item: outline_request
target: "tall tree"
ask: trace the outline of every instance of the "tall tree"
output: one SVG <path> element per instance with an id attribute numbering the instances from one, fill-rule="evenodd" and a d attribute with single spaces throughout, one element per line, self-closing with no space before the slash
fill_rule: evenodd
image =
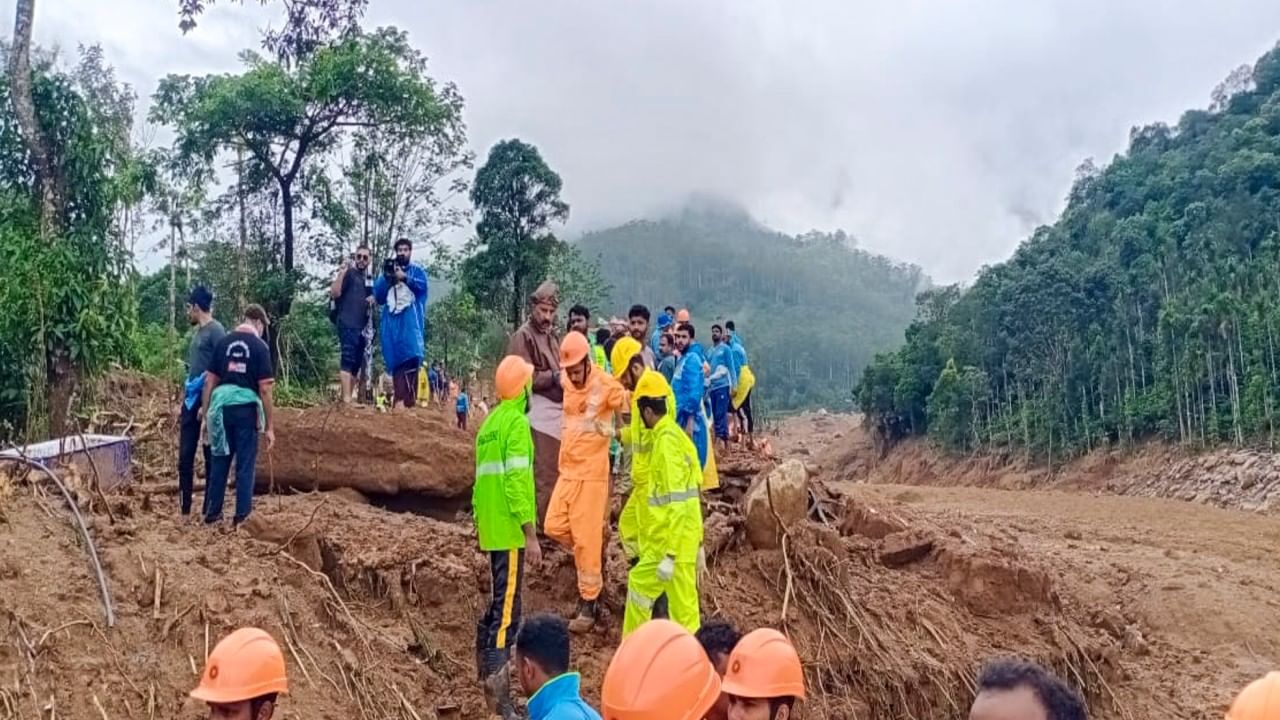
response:
<path id="1" fill-rule="evenodd" d="M 279 30 L 269 29 L 263 33 L 263 47 L 283 63 L 292 64 L 306 57 L 323 45 L 339 37 L 358 32 L 360 21 L 367 9 L 368 0 L 279 0 L 286 10 L 286 17 Z M 196 28 L 199 16 L 216 0 L 179 0 L 180 28 L 184 34 Z M 269 0 L 261 0 L 264 5 Z"/>
<path id="2" fill-rule="evenodd" d="M 169 76 L 160 83 L 151 115 L 153 120 L 172 125 L 176 132 L 175 145 L 181 155 L 211 161 L 221 152 L 242 148 L 276 183 L 282 208 L 283 271 L 292 275 L 296 266 L 295 211 L 299 202 L 299 182 L 309 159 L 332 151 L 346 129 L 357 128 L 406 134 L 440 132 L 455 125 L 459 104 L 442 101 L 434 81 L 427 75 L 425 58 L 409 45 L 406 33 L 390 27 L 368 33 L 358 33 L 320 47 L 291 66 L 246 52 L 242 55 L 249 69 L 241 75 Z M 293 294 L 289 291 L 275 312 L 287 315 Z"/>
<path id="3" fill-rule="evenodd" d="M 31 434 L 66 435 L 71 409 L 82 378 L 123 357 L 135 312 L 128 295 L 128 260 L 121 221 L 130 214 L 122 210 L 139 197 L 143 173 L 129 141 L 133 93 L 117 85 L 97 48 L 81 49 L 81 63 L 72 73 L 58 69 L 50 55 L 36 55 L 30 46 L 31 2 L 20 3 L 15 45 L 5 60 L 11 72 L 0 85 L 0 107 L 14 109 L 0 115 L 0 253 L 6 260 L 6 282 L 0 284 L 0 343 L 16 360 L 0 380 L 0 417 L 25 425 Z"/>
<path id="4" fill-rule="evenodd" d="M 62 189 L 64 182 L 61 171 L 52 160 L 49 141 L 37 120 L 32 87 L 31 44 L 34 18 L 35 0 L 18 0 L 16 6 L 13 40 L 9 53 L 8 74 L 10 86 L 10 100 L 21 137 L 33 164 L 41 200 L 41 232 L 48 239 L 53 240 L 60 230 L 64 206 Z"/>
<path id="5" fill-rule="evenodd" d="M 562 180 L 544 161 L 536 147 L 516 139 L 500 141 L 491 150 L 485 164 L 477 173 L 471 192 L 472 201 L 481 218 L 477 226 L 477 234 L 467 248 L 472 255 L 462 262 L 461 278 L 467 290 L 491 309 L 505 314 L 512 327 L 518 326 L 522 319 L 527 297 L 546 276 L 551 256 L 561 242 L 549 231 L 551 223 L 568 219 L 569 205 L 560 199 Z"/>

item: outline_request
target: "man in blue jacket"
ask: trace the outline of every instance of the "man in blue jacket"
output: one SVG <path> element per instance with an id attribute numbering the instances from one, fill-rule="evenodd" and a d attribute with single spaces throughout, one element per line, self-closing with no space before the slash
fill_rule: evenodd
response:
<path id="1" fill-rule="evenodd" d="M 672 382 L 677 408 L 676 422 L 691 438 L 698 452 L 700 466 L 706 468 L 708 445 L 708 436 L 705 415 L 703 411 L 703 400 L 706 388 L 704 370 L 705 360 L 701 345 L 696 342 L 694 326 L 689 322 L 677 324 L 675 338 L 680 357 Z"/>
<path id="2" fill-rule="evenodd" d="M 530 720 L 600 720 L 600 715 L 582 700 L 580 693 L 580 675 L 570 671 L 570 636 L 567 622 L 557 615 L 541 614 L 525 618 L 516 638 L 515 663 L 520 684 L 528 699 L 527 707 Z"/>
<path id="3" fill-rule="evenodd" d="M 395 259 L 386 263 L 374 286 L 374 298 L 381 307 L 380 320 L 381 344 L 385 366 L 393 381 L 393 407 L 400 403 L 409 408 L 416 405 L 417 381 L 418 373 L 424 357 L 426 310 L 428 295 L 428 277 L 422 266 L 411 263 L 412 245 L 408 239 L 402 238 L 395 242 Z"/>
<path id="4" fill-rule="evenodd" d="M 721 449 L 726 451 L 729 438 L 729 425 L 728 418 L 730 410 L 732 393 L 737 384 L 736 364 L 733 357 L 733 350 L 722 326 L 717 324 L 712 326 L 712 335 L 713 345 L 707 360 L 710 366 L 709 387 L 709 395 L 714 423 L 714 433 Z"/>

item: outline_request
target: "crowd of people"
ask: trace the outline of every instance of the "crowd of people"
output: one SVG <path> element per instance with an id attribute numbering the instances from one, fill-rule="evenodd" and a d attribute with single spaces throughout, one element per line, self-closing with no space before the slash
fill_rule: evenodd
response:
<path id="1" fill-rule="evenodd" d="M 670 620 L 653 620 L 624 639 L 608 665 L 601 689 L 601 711 L 607 720 L 791 720 L 808 694 L 801 660 L 791 642 L 778 630 L 763 628 L 742 635 L 729 623 L 709 622 L 694 635 Z M 236 630 L 217 642 L 190 697 L 208 704 L 210 720 L 272 720 L 281 696 L 290 692 L 283 651 L 275 640 L 264 630 L 248 627 Z M 563 617 L 539 613 L 524 619 L 512 633 L 513 661 L 503 676 L 513 676 L 527 703 L 528 720 L 601 720 L 601 715 L 582 698 L 580 675 L 572 670 L 571 634 Z M 986 664 L 977 677 L 975 697 L 969 708 L 969 720 L 1088 720 L 1087 704 L 1078 692 L 1039 665 L 1013 658 L 996 658 Z M 1280 672 L 1271 672 L 1246 686 L 1233 700 L 1224 720 L 1277 720 L 1280 716 Z"/>
<path id="2" fill-rule="evenodd" d="M 655 321 L 644 304 L 591 328 L 591 310 L 579 304 L 569 309 L 563 334 L 555 327 L 560 298 L 555 284 L 545 281 L 530 297 L 528 321 L 515 331 L 493 379 L 498 405 L 485 409 L 476 440 L 473 505 L 478 544 L 491 563 L 491 598 L 476 628 L 476 665 L 491 712 L 507 720 L 518 718 L 510 691 L 513 670 L 532 720 L 598 720 L 601 716 L 581 699 L 579 677 L 570 671 L 570 638 L 596 626 L 612 494 L 626 494 L 616 534 L 629 566 L 621 643 L 608 667 L 601 691 L 601 709 L 608 720 L 787 720 L 806 696 L 803 664 L 787 635 L 765 627 L 744 634 L 722 620 L 703 622 L 698 585 L 704 570 L 702 497 L 718 486 L 714 454 L 734 440 L 755 444 L 751 397 L 755 383 L 743 341 L 732 321 L 710 325 L 711 346 L 704 349 L 689 311 L 667 306 Z M 196 328 L 191 345 L 179 445 L 180 512 L 191 514 L 195 450 L 203 445 L 209 475 L 202 514 L 205 523 L 219 523 L 232 460 L 236 463 L 235 525 L 250 515 L 259 433 L 270 448 L 274 440 L 271 357 L 264 338 L 270 321 L 261 306 L 249 305 L 230 334 L 212 317 L 212 293 L 197 286 L 188 299 L 188 317 Z M 338 272 L 331 288 L 341 349 L 341 402 L 351 402 L 373 338 L 369 308 L 382 305 L 379 326 L 395 404 L 418 404 L 420 383 L 440 403 L 454 399 L 458 426 L 466 430 L 472 398 L 434 362 L 421 380 L 427 274 L 411 262 L 411 244 L 402 240 L 381 276 L 369 283 L 366 247 Z M 209 703 L 212 717 L 266 720 L 273 716 L 278 695 L 287 691 L 283 656 L 268 632 L 247 627 L 226 637 L 209 657 L 193 697 Z M 970 720 L 1083 720 L 1088 715 L 1079 693 L 1038 666 L 1015 660 L 997 660 L 982 670 Z M 527 572 L 543 566 L 543 537 L 572 553 L 580 602 L 570 618 L 544 614 L 523 617 L 521 596 Z M 1227 720 L 1280 720 L 1280 672 L 1245 688 L 1227 716 Z"/>

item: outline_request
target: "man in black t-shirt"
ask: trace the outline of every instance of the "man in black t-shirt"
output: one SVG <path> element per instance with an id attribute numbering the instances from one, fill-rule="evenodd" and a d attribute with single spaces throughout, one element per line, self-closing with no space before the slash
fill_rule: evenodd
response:
<path id="1" fill-rule="evenodd" d="M 371 254 L 367 246 L 361 245 L 356 252 L 354 261 L 345 261 L 336 274 L 330 288 L 330 296 L 335 304 L 334 321 L 337 327 L 340 349 L 340 370 L 341 402 L 350 403 L 356 386 L 355 379 L 359 374 L 364 363 L 366 338 L 364 334 L 373 300 L 372 283 L 368 278 L 368 270 Z"/>
<path id="2" fill-rule="evenodd" d="M 215 524 L 221 520 L 224 497 L 232 460 L 236 463 L 236 506 L 233 523 L 238 526 L 251 513 L 259 430 L 265 434 L 268 452 L 274 444 L 273 408 L 273 371 L 269 348 L 262 339 L 268 328 L 268 317 L 260 305 L 249 305 L 244 311 L 244 321 L 218 343 L 206 375 L 202 408 L 205 430 L 211 450 L 213 462 L 208 475 L 204 506 L 205 524 Z"/>

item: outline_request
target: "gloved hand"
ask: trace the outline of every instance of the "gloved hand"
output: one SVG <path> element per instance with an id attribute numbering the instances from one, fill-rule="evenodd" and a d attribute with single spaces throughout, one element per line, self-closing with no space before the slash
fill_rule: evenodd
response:
<path id="1" fill-rule="evenodd" d="M 675 561 L 672 556 L 665 556 L 659 564 L 657 570 L 657 577 L 662 582 L 668 582 L 674 577 Z"/>
<path id="2" fill-rule="evenodd" d="M 700 579 L 706 572 L 706 560 L 705 547 L 700 546 L 698 551 L 697 560 L 697 573 Z"/>

